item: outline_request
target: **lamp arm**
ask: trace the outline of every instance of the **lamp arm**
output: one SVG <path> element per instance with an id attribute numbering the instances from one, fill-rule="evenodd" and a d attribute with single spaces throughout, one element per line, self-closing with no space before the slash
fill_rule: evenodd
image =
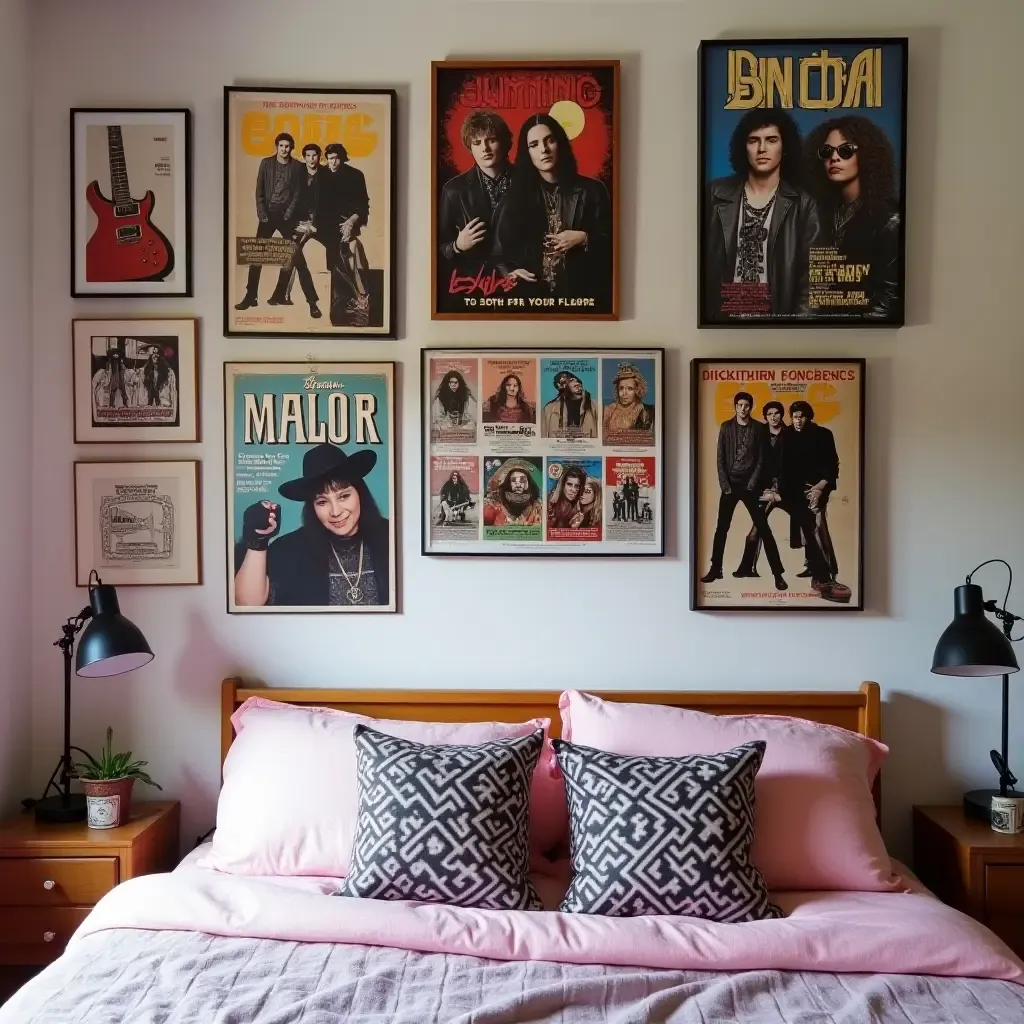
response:
<path id="1" fill-rule="evenodd" d="M 1024 621 L 1024 617 L 1018 616 L 1008 611 L 1006 607 L 1012 586 L 1013 576 L 1013 570 L 1009 563 L 1002 559 L 997 558 L 987 560 L 979 565 L 967 575 L 966 583 L 970 584 L 974 574 L 984 567 L 990 564 L 1003 564 L 1008 570 L 1008 582 L 1001 609 L 994 599 L 985 602 L 984 608 L 1002 622 L 1003 634 L 1013 642 L 1019 642 L 1024 636 L 1015 638 L 1011 636 L 1012 625 L 1016 621 Z"/>
<path id="2" fill-rule="evenodd" d="M 58 640 L 54 641 L 53 646 L 57 646 L 66 653 L 70 654 L 74 643 L 74 639 L 93 615 L 91 607 L 86 605 L 76 616 L 68 618 L 62 629 L 62 635 Z"/>

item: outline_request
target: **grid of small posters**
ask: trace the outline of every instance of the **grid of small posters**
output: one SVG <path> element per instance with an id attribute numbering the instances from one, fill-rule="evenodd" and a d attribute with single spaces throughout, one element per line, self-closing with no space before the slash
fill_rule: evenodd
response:
<path id="1" fill-rule="evenodd" d="M 460 348 L 423 350 L 422 374 L 423 459 L 422 546 L 424 554 L 550 555 L 663 555 L 663 349 Z"/>

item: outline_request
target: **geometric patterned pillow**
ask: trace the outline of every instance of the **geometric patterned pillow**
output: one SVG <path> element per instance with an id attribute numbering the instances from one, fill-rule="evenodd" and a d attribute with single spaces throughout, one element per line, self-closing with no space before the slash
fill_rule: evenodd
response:
<path id="1" fill-rule="evenodd" d="M 386 900 L 412 900 L 491 909 L 541 910 L 543 906 L 529 878 L 529 800 L 532 776 L 542 748 L 543 730 L 518 738 L 492 741 L 477 745 L 428 745 L 383 734 L 360 724 L 353 729 L 357 756 L 358 811 L 350 869 L 338 895 Z"/>
<path id="2" fill-rule="evenodd" d="M 574 876 L 559 911 L 610 916 L 685 915 L 721 922 L 742 922 L 782 917 L 782 912 L 770 901 L 763 876 L 748 860 L 755 826 L 754 781 L 765 751 L 765 741 L 752 741 L 720 754 L 656 757 L 619 755 L 555 739 L 553 743 L 566 786 L 570 820 L 570 854 Z"/>

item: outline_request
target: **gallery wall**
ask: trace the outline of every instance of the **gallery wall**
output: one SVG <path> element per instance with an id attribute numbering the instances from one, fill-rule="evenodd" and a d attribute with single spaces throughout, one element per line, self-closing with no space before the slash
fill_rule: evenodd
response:
<path id="1" fill-rule="evenodd" d="M 997 555 L 1024 567 L 1020 514 L 1024 485 L 1015 440 L 1024 425 L 1019 393 L 1024 360 L 1017 308 L 1021 227 L 1019 104 L 1003 77 L 1016 62 L 1024 15 L 1017 1 L 866 0 L 835 14 L 810 0 L 773 3 L 771 19 L 757 0 L 694 3 L 352 2 L 309 0 L 288 12 L 266 0 L 51 3 L 33 4 L 33 59 L 32 492 L 33 777 L 44 782 L 60 739 L 60 655 L 50 645 L 62 619 L 80 607 L 86 594 L 74 586 L 72 463 L 75 458 L 153 457 L 154 447 L 72 445 L 70 322 L 73 316 L 195 315 L 201 318 L 202 444 L 161 446 L 158 456 L 202 458 L 203 586 L 122 589 L 122 610 L 144 630 L 157 656 L 151 665 L 126 677 L 75 682 L 75 741 L 97 746 L 107 722 L 183 806 L 188 838 L 212 825 L 219 773 L 219 680 L 229 673 L 282 685 L 371 687 L 845 689 L 874 678 L 884 688 L 883 730 L 893 752 L 884 775 L 884 830 L 896 854 L 908 856 L 909 804 L 947 799 L 992 779 L 986 751 L 998 740 L 999 683 L 938 678 L 928 673 L 933 644 L 951 615 L 952 589 L 977 562 Z M 897 331 L 696 330 L 696 47 L 701 38 L 809 33 L 903 34 L 910 35 L 907 326 Z M 666 347 L 667 558 L 651 560 L 429 559 L 419 555 L 419 351 L 424 345 L 524 343 L 660 345 Z M 622 57 L 621 219 L 623 319 L 616 323 L 442 323 L 429 320 L 429 61 L 466 57 Z M 843 615 L 695 613 L 688 611 L 688 362 L 693 356 L 863 356 L 867 357 L 866 606 L 864 613 Z M 399 97 L 399 342 L 224 339 L 221 333 L 222 87 L 229 84 L 395 86 Z M 398 360 L 399 615 L 229 617 L 225 612 L 222 363 L 247 358 Z M 190 106 L 194 116 L 194 300 L 73 300 L 68 297 L 68 110 L 89 105 Z M 1015 702 L 1011 737 L 1024 741 L 1024 700 Z M 994 568 L 980 578 L 994 596 L 1006 583 Z"/>
<path id="2" fill-rule="evenodd" d="M 0 812 L 15 804 L 29 775 L 31 649 L 25 642 L 30 630 L 30 483 L 31 359 L 30 276 L 32 241 L 26 176 L 18 175 L 22 182 L 10 186 L 19 193 L 6 204 L 5 225 L 0 240 L 0 348 L 3 370 L 0 376 L 0 474 L 6 493 L 0 539 L 0 795 Z M 23 0 L 1 0 L 0 5 L 0 119 L 10 140 L 24 153 L 30 136 L 29 45 L 28 4 Z"/>

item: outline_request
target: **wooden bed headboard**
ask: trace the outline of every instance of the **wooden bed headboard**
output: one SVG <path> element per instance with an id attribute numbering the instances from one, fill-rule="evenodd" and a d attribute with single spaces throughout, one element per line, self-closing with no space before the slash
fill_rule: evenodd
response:
<path id="1" fill-rule="evenodd" d="M 327 707 L 377 718 L 422 721 L 497 721 L 518 722 L 535 717 L 550 717 L 552 735 L 559 736 L 561 720 L 558 708 L 559 691 L 475 690 L 437 690 L 289 688 L 248 687 L 238 678 L 227 678 L 222 685 L 221 746 L 222 765 L 234 736 L 230 717 L 243 702 L 254 695 L 291 704 Z M 696 710 L 714 714 L 780 714 L 841 727 L 873 739 L 881 740 L 881 708 L 879 683 L 867 681 L 854 691 L 588 691 L 608 701 L 655 704 Z M 880 809 L 880 782 L 876 777 L 874 788 L 875 806 Z"/>

